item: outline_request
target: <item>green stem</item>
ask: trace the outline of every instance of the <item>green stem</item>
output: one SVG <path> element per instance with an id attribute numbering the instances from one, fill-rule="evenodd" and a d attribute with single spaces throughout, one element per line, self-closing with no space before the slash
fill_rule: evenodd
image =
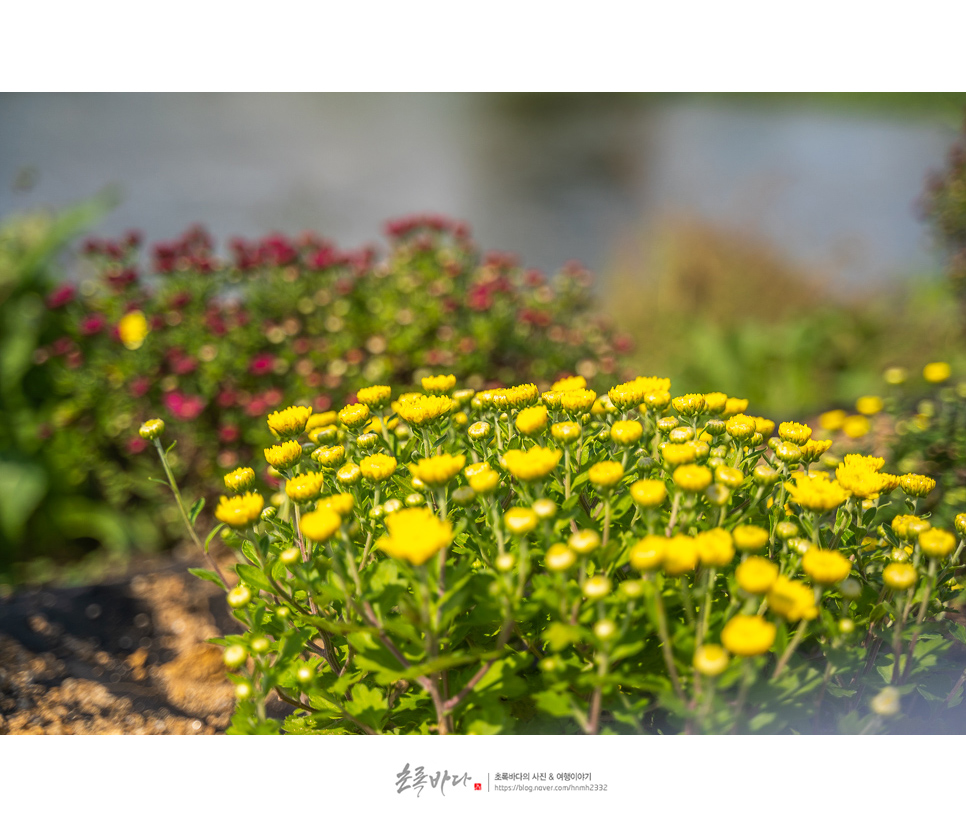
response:
<path id="1" fill-rule="evenodd" d="M 185 509 L 181 494 L 168 463 L 164 450 L 159 440 L 156 437 L 153 441 L 158 452 L 164 470 L 182 518 L 190 536 L 221 580 L 224 586 L 228 587 L 227 579 L 214 559 L 205 549 L 196 533 Z"/>

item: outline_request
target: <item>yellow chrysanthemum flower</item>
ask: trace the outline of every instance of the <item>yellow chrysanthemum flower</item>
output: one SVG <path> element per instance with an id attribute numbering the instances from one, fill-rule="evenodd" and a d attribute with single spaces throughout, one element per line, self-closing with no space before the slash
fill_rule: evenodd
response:
<path id="1" fill-rule="evenodd" d="M 705 644 L 696 650 L 693 660 L 693 666 L 697 672 L 708 677 L 714 677 L 723 673 L 727 668 L 730 658 L 728 653 L 722 646 L 715 644 Z"/>
<path id="2" fill-rule="evenodd" d="M 479 495 L 483 495 L 488 494 L 496 490 L 499 485 L 500 478 L 499 473 L 487 467 L 468 475 L 468 483 L 471 489 Z"/>
<path id="3" fill-rule="evenodd" d="M 391 398 L 391 387 L 384 385 L 375 385 L 358 390 L 356 397 L 358 402 L 366 405 L 371 408 L 375 408 L 383 406 L 387 404 Z"/>
<path id="4" fill-rule="evenodd" d="M 392 403 L 392 410 L 402 419 L 414 426 L 423 426 L 449 413 L 455 405 L 455 401 L 447 396 L 429 396 L 418 394 L 405 395 Z"/>
<path id="5" fill-rule="evenodd" d="M 954 523 L 956 530 L 961 537 L 966 537 L 966 513 L 960 513 L 955 516 Z"/>
<path id="6" fill-rule="evenodd" d="M 678 413 L 687 416 L 695 416 L 705 411 L 705 400 L 703 396 L 699 394 L 688 394 L 672 398 L 671 405 Z"/>
<path id="7" fill-rule="evenodd" d="M 686 464 L 675 468 L 672 478 L 676 485 L 687 492 L 697 493 L 702 491 L 711 484 L 713 477 L 711 470 L 706 467 L 694 464 Z"/>
<path id="8" fill-rule="evenodd" d="M 758 595 L 766 593 L 776 581 L 779 575 L 779 567 L 773 562 L 763 557 L 749 556 L 736 568 L 735 578 L 740 588 L 748 593 Z"/>
<path id="9" fill-rule="evenodd" d="M 553 383 L 551 387 L 551 391 L 558 392 L 577 390 L 586 388 L 587 384 L 586 379 L 582 376 L 572 376 L 561 379 Z"/>
<path id="10" fill-rule="evenodd" d="M 822 585 L 834 585 L 846 578 L 851 570 L 851 562 L 838 551 L 813 547 L 806 552 L 802 561 L 802 570 L 816 583 Z"/>
<path id="11" fill-rule="evenodd" d="M 324 542 L 338 531 L 342 522 L 341 516 L 332 509 L 319 509 L 301 516 L 300 529 L 305 537 L 316 542 Z"/>
<path id="12" fill-rule="evenodd" d="M 421 565 L 452 542 L 453 534 L 452 525 L 437 518 L 431 510 L 425 507 L 402 509 L 386 517 L 385 522 L 389 535 L 381 538 L 376 543 L 379 548 L 392 557 L 407 561 L 414 565 Z"/>
<path id="13" fill-rule="evenodd" d="M 874 498 L 895 488 L 900 482 L 898 477 L 877 471 L 886 463 L 883 458 L 852 454 L 848 454 L 836 469 L 836 481 L 844 488 L 856 496 L 864 499 Z"/>
<path id="14" fill-rule="evenodd" d="M 224 476 L 224 482 L 227 488 L 236 493 L 249 489 L 255 484 L 255 473 L 253 469 L 245 467 L 240 467 L 228 473 Z"/>
<path id="15" fill-rule="evenodd" d="M 640 422 L 636 421 L 621 420 L 616 422 L 611 426 L 610 433 L 610 438 L 615 442 L 621 445 L 628 446 L 636 442 L 642 437 L 643 431 L 643 427 Z"/>
<path id="16" fill-rule="evenodd" d="M 562 455 L 561 451 L 538 446 L 526 451 L 518 450 L 508 450 L 503 457 L 503 463 L 506 469 L 515 477 L 524 481 L 538 480 L 547 476 L 557 465 Z"/>
<path id="17" fill-rule="evenodd" d="M 935 480 L 926 476 L 908 473 L 899 477 L 899 484 L 906 494 L 915 497 L 924 497 L 935 488 L 936 484 Z"/>
<path id="18" fill-rule="evenodd" d="M 424 377 L 420 382 L 425 392 L 432 394 L 445 394 L 454 389 L 456 385 L 456 377 L 451 374 Z"/>
<path id="19" fill-rule="evenodd" d="M 336 473 L 336 477 L 340 484 L 346 486 L 350 486 L 358 482 L 362 476 L 362 472 L 360 466 L 353 462 L 348 462 L 341 467 Z"/>
<path id="20" fill-rule="evenodd" d="M 726 406 L 723 412 L 723 416 L 729 417 L 739 415 L 743 413 L 748 408 L 749 402 L 747 399 L 741 398 L 728 397 L 726 401 Z"/>
<path id="21" fill-rule="evenodd" d="M 863 415 L 851 415 L 844 420 L 841 429 L 846 436 L 853 439 L 857 439 L 868 434 L 871 429 L 871 424 L 868 418 Z"/>
<path id="22" fill-rule="evenodd" d="M 585 596 L 590 600 L 595 600 L 602 599 L 608 595 L 613 587 L 610 579 L 604 575 L 599 574 L 589 578 L 584 582 L 582 590 Z"/>
<path id="23" fill-rule="evenodd" d="M 662 566 L 664 571 L 670 576 L 677 576 L 695 569 L 698 564 L 699 554 L 698 545 L 694 538 L 679 533 L 666 541 Z"/>
<path id="24" fill-rule="evenodd" d="M 215 511 L 215 515 L 218 520 L 232 527 L 241 528 L 248 526 L 258 520 L 264 505 L 263 497 L 259 494 L 249 492 L 242 495 L 228 496 L 222 496 Z"/>
<path id="25" fill-rule="evenodd" d="M 597 396 L 595 392 L 589 389 L 578 389 L 569 391 L 562 392 L 560 400 L 560 408 L 565 411 L 571 413 L 582 413 L 590 410 L 594 405 L 597 400 Z"/>
<path id="26" fill-rule="evenodd" d="M 664 503 L 667 497 L 667 489 L 663 481 L 651 479 L 644 479 L 636 482 L 631 486 L 630 490 L 632 498 L 637 505 L 646 508 L 651 508 L 659 506 Z"/>
<path id="27" fill-rule="evenodd" d="M 326 426 L 335 425 L 338 421 L 338 414 L 334 411 L 328 411 L 312 414 L 308 419 L 306 425 L 306 431 L 310 431 L 314 429 L 328 427 Z"/>
<path id="28" fill-rule="evenodd" d="M 881 397 L 871 395 L 859 397 L 856 401 L 856 410 L 861 414 L 867 416 L 871 416 L 883 410 L 884 403 Z"/>
<path id="29" fill-rule="evenodd" d="M 414 477 L 431 487 L 438 487 L 443 486 L 455 477 L 465 465 L 466 455 L 453 455 L 444 453 L 430 458 L 422 458 L 416 463 L 410 465 L 410 470 Z"/>
<path id="30" fill-rule="evenodd" d="M 817 512 L 826 512 L 836 508 L 846 501 L 849 496 L 848 492 L 839 484 L 830 480 L 826 473 L 807 474 L 802 471 L 794 473 L 795 484 L 789 483 L 785 486 L 791 499 L 803 508 Z"/>
<path id="31" fill-rule="evenodd" d="M 324 468 L 333 468 L 342 464 L 345 457 L 345 449 L 343 445 L 321 447 L 312 452 L 311 457 Z"/>
<path id="32" fill-rule="evenodd" d="M 591 467 L 588 473 L 588 478 L 591 484 L 601 490 L 608 490 L 614 487 L 624 477 L 624 468 L 618 461 L 603 461 L 595 464 Z"/>
<path id="33" fill-rule="evenodd" d="M 321 498 L 317 505 L 317 510 L 327 509 L 332 511 L 344 518 L 352 512 L 355 503 L 352 495 L 348 493 L 337 493 L 332 495 Z"/>
<path id="34" fill-rule="evenodd" d="M 324 479 L 321 473 L 311 472 L 292 477 L 285 483 L 285 492 L 294 501 L 302 503 L 314 500 L 319 496 L 323 486 Z"/>
<path id="35" fill-rule="evenodd" d="M 733 438 L 740 441 L 746 440 L 752 437 L 757 431 L 757 427 L 754 418 L 741 413 L 730 416 L 726 423 L 726 432 Z"/>
<path id="36" fill-rule="evenodd" d="M 525 507 L 515 507 L 508 510 L 504 515 L 504 522 L 508 530 L 515 535 L 525 535 L 535 529 L 538 522 L 538 518 L 535 512 L 531 508 Z"/>
<path id="37" fill-rule="evenodd" d="M 296 438 L 305 430 L 307 422 L 312 412 L 312 408 L 305 406 L 291 406 L 286 409 L 269 414 L 267 419 L 268 427 L 275 436 L 281 439 Z"/>
<path id="38" fill-rule="evenodd" d="M 914 566 L 907 562 L 892 562 L 883 569 L 882 574 L 882 578 L 885 585 L 890 588 L 896 590 L 905 590 L 915 584 L 918 574 Z"/>
<path id="39" fill-rule="evenodd" d="M 631 566 L 642 572 L 656 570 L 663 562 L 668 541 L 664 536 L 648 535 L 632 545 L 628 553 Z"/>
<path id="40" fill-rule="evenodd" d="M 822 413 L 819 417 L 819 423 L 821 428 L 826 431 L 832 432 L 837 431 L 842 428 L 848 416 L 844 410 L 838 409 Z"/>
<path id="41" fill-rule="evenodd" d="M 724 626 L 721 635 L 721 641 L 725 648 L 733 654 L 745 657 L 754 656 L 766 653 L 773 645 L 777 631 L 776 626 L 760 616 L 736 615 Z"/>
<path id="42" fill-rule="evenodd" d="M 670 388 L 670 379 L 654 377 L 638 377 L 634 380 L 629 381 L 610 389 L 608 395 L 611 401 L 617 408 L 626 411 L 636 407 L 645 402 L 645 397 L 650 393 L 667 394 Z"/>
<path id="43" fill-rule="evenodd" d="M 694 443 L 694 442 L 677 443 L 670 442 L 662 444 L 660 449 L 662 457 L 669 468 L 677 467 L 686 464 L 693 463 L 698 457 L 698 449 Z"/>
<path id="44" fill-rule="evenodd" d="M 544 405 L 539 405 L 526 408 L 520 411 L 516 418 L 515 425 L 518 431 L 528 436 L 536 434 L 540 432 L 546 427 L 548 420 L 548 408 Z"/>
<path id="45" fill-rule="evenodd" d="M 800 446 L 803 445 L 810 439 L 812 430 L 809 426 L 795 422 L 784 422 L 779 425 L 779 437 L 785 441 L 794 443 Z"/>
<path id="46" fill-rule="evenodd" d="M 928 520 L 917 517 L 919 516 L 902 514 L 894 517 L 891 523 L 892 530 L 898 538 L 908 541 L 915 539 L 923 532 L 927 531 L 931 528 L 931 524 Z"/>
<path id="47" fill-rule="evenodd" d="M 817 461 L 832 447 L 832 440 L 818 440 L 810 439 L 800 447 L 802 455 L 801 461 L 806 464 L 813 463 Z"/>
<path id="48" fill-rule="evenodd" d="M 338 416 L 341 423 L 348 428 L 355 428 L 363 425 L 369 420 L 370 414 L 369 406 L 364 403 L 360 402 L 355 404 L 347 405 L 338 412 Z"/>
<path id="49" fill-rule="evenodd" d="M 557 442 L 566 445 L 574 444 L 580 438 L 582 431 L 578 423 L 570 421 L 554 423 L 551 427 L 551 435 Z"/>
<path id="50" fill-rule="evenodd" d="M 576 561 L 576 555 L 564 544 L 559 542 L 550 546 L 547 550 L 544 559 L 545 566 L 551 571 L 560 572 L 566 571 L 574 565 Z"/>
<path id="51" fill-rule="evenodd" d="M 135 350 L 141 347 L 150 331 L 150 327 L 146 318 L 141 311 L 135 310 L 122 317 L 118 324 L 118 334 L 125 347 L 130 350 Z"/>
<path id="52" fill-rule="evenodd" d="M 945 362 L 934 362 L 926 365 L 923 369 L 923 377 L 926 381 L 934 384 L 938 384 L 947 380 L 951 375 L 951 368 L 949 364 Z"/>
<path id="53" fill-rule="evenodd" d="M 813 589 L 801 582 L 789 579 L 784 576 L 779 576 L 766 594 L 766 598 L 769 608 L 790 622 L 795 622 L 803 619 L 810 620 L 818 616 L 818 610 L 815 603 L 815 595 Z"/>
<path id="54" fill-rule="evenodd" d="M 396 470 L 397 466 L 397 462 L 395 458 L 389 455 L 378 453 L 364 458 L 359 462 L 359 467 L 363 476 L 368 480 L 375 482 L 380 482 L 385 480 L 392 476 Z"/>
<path id="55" fill-rule="evenodd" d="M 275 445 L 263 451 L 268 464 L 278 470 L 282 470 L 290 468 L 302 458 L 302 448 L 298 441 L 294 440 L 290 440 L 279 445 Z"/>
<path id="56" fill-rule="evenodd" d="M 727 565 L 733 560 L 735 549 L 732 534 L 720 527 L 698 533 L 695 537 L 700 562 L 704 565 L 716 567 L 722 567 Z"/>
<path id="57" fill-rule="evenodd" d="M 719 392 L 713 392 L 704 395 L 705 404 L 705 408 L 708 413 L 715 415 L 721 414 L 726 410 L 728 398 L 726 394 Z"/>
<path id="58" fill-rule="evenodd" d="M 164 431 L 165 427 L 164 421 L 158 418 L 154 418 L 146 421 L 139 427 L 139 434 L 143 440 L 154 440 L 161 436 Z"/>
<path id="59" fill-rule="evenodd" d="M 922 553 L 928 558 L 937 560 L 947 558 L 956 547 L 956 538 L 951 532 L 937 528 L 933 528 L 919 534 L 918 540 Z"/>

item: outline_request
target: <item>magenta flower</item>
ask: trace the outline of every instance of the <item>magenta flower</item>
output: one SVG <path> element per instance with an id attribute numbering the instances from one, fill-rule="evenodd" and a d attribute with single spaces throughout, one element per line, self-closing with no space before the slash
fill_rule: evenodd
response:
<path id="1" fill-rule="evenodd" d="M 257 376 L 262 376 L 271 372 L 274 361 L 274 357 L 270 354 L 259 354 L 253 358 L 249 366 L 249 372 Z"/>
<path id="2" fill-rule="evenodd" d="M 81 321 L 79 328 L 81 335 L 88 336 L 94 335 L 103 330 L 105 322 L 103 317 L 99 314 L 92 314 Z"/>
<path id="3" fill-rule="evenodd" d="M 186 395 L 179 391 L 173 391 L 165 394 L 163 399 L 166 407 L 173 416 L 179 420 L 188 421 L 196 419 L 204 409 L 206 403 L 200 396 Z"/>
<path id="4" fill-rule="evenodd" d="M 74 299 L 76 293 L 74 287 L 70 285 L 63 285 L 50 293 L 46 300 L 46 305 L 48 309 L 56 309 L 65 305 Z"/>

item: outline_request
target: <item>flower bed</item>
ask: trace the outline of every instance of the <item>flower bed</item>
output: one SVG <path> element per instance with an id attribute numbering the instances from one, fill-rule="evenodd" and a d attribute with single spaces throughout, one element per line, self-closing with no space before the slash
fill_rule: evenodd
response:
<path id="1" fill-rule="evenodd" d="M 883 458 L 848 454 L 832 472 L 821 463 L 832 441 L 813 439 L 807 425 L 748 416 L 748 402 L 718 393 L 671 396 L 669 379 L 641 376 L 598 396 L 581 376 L 565 378 L 543 392 L 534 383 L 486 390 L 457 389 L 454 375 L 424 377 L 421 391 L 398 394 L 388 386 L 367 386 L 337 412 L 291 407 L 269 414 L 264 453 L 228 474 L 216 514 L 223 540 L 238 551 L 237 578 L 196 570 L 221 586 L 247 633 L 221 640 L 237 692 L 233 732 L 464 733 L 881 731 L 902 715 L 929 721 L 962 701 L 962 659 L 949 649 L 966 641 L 966 629 L 948 616 L 965 600 L 955 575 L 963 548 L 966 514 L 955 517 L 955 532 L 934 527 L 918 510 L 936 483 L 920 473 L 886 473 Z M 272 692 L 299 709 L 281 726 L 264 712 Z M 160 423 L 149 423 L 140 432 L 165 457 Z"/>

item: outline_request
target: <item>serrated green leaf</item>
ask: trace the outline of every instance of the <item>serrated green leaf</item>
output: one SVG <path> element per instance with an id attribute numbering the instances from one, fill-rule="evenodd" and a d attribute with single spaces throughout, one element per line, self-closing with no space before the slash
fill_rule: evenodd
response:
<path id="1" fill-rule="evenodd" d="M 344 707 L 346 711 L 361 722 L 374 729 L 381 729 L 388 711 L 388 706 L 385 696 L 377 689 L 368 687 L 362 683 L 358 683 L 351 689 L 351 701 L 347 701 Z"/>

